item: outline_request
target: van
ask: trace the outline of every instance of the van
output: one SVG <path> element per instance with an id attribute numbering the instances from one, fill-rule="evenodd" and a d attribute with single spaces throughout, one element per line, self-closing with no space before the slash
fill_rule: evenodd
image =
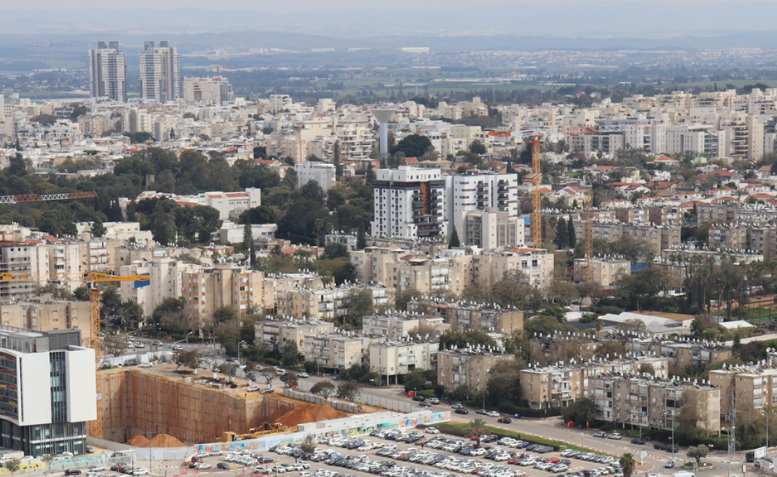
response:
<path id="1" fill-rule="evenodd" d="M 756 469 L 767 470 L 771 471 L 775 467 L 773 463 L 767 460 L 761 459 L 757 459 L 754 465 Z"/>

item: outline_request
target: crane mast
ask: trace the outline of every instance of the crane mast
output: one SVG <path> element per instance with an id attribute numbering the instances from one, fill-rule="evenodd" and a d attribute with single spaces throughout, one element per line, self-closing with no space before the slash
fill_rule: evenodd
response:
<path id="1" fill-rule="evenodd" d="M 531 143 L 532 149 L 532 159 L 533 189 L 532 196 L 533 200 L 532 225 L 532 235 L 533 245 L 536 249 L 542 246 L 541 201 L 541 195 L 540 191 L 541 179 L 540 144 L 537 136 L 535 136 Z"/>

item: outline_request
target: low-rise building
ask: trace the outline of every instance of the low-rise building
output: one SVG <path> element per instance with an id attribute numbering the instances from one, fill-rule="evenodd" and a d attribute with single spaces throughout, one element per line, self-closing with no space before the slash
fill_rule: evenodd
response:
<path id="1" fill-rule="evenodd" d="M 474 396 L 478 391 L 486 388 L 489 372 L 497 364 L 504 361 L 513 362 L 516 356 L 511 353 L 507 353 L 502 349 L 491 350 L 477 348 L 446 349 L 437 353 L 437 383 L 444 386 L 447 391 L 453 391 L 458 387 L 463 385 L 467 387 L 469 393 Z"/>
<path id="2" fill-rule="evenodd" d="M 746 410 L 754 410 L 761 411 L 764 407 L 777 405 L 777 369 L 766 362 L 774 362 L 774 358 L 773 357 L 753 365 L 724 365 L 723 369 L 709 370 L 709 383 L 720 389 L 720 408 L 721 420 L 729 422 L 733 408 L 738 412 Z M 733 404 L 730 396 L 734 395 Z"/>
<path id="3" fill-rule="evenodd" d="M 593 271 L 593 283 L 597 286 L 603 288 L 608 288 L 613 286 L 622 276 L 631 274 L 631 261 L 615 257 L 595 257 L 591 259 L 591 264 Z M 576 282 L 584 282 L 585 269 L 588 261 L 584 258 L 579 258 L 574 260 L 574 278 Z"/>
<path id="4" fill-rule="evenodd" d="M 344 284 L 339 286 L 315 288 L 302 287 L 275 291 L 275 306 L 276 314 L 292 316 L 298 319 L 321 319 L 330 320 L 347 315 L 349 300 L 359 293 L 367 293 L 375 306 L 385 305 L 393 300 L 393 290 L 384 286 L 353 284 Z"/>
<path id="5" fill-rule="evenodd" d="M 590 360 L 582 362 L 573 359 L 568 363 L 561 362 L 557 365 L 540 367 L 532 366 L 520 371 L 520 380 L 523 397 L 532 409 L 539 409 L 555 407 L 566 407 L 581 398 L 589 396 L 593 378 L 612 373 L 621 373 L 626 375 L 640 372 L 649 365 L 657 378 L 666 379 L 668 375 L 668 362 L 666 358 L 645 356 L 637 357 L 614 357 L 607 359 Z"/>
<path id="6" fill-rule="evenodd" d="M 390 383 L 391 376 L 404 375 L 417 369 L 424 370 L 431 370 L 436 369 L 439 344 L 438 340 L 389 340 L 381 342 L 374 343 L 369 346 L 369 361 L 370 371 L 385 376 L 386 382 Z"/>
<path id="7" fill-rule="evenodd" d="M 334 323 L 312 319 L 308 320 L 284 319 L 279 320 L 271 319 L 265 319 L 267 320 L 255 322 L 255 343 L 267 343 L 276 348 L 288 342 L 294 342 L 300 351 L 304 350 L 304 338 L 309 335 L 324 334 L 330 334 L 334 332 Z"/>
<path id="8" fill-rule="evenodd" d="M 362 366 L 368 359 L 367 352 L 371 343 L 384 339 L 352 332 L 334 332 L 336 333 L 308 335 L 304 336 L 304 348 L 302 348 L 305 360 L 315 362 L 320 368 L 345 370 L 355 364 Z"/>

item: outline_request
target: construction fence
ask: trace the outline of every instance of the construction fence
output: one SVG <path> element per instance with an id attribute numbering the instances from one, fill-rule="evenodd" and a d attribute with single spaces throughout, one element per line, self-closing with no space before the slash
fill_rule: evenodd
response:
<path id="1" fill-rule="evenodd" d="M 423 408 L 414 405 L 414 403 L 405 401 L 398 399 L 384 397 L 365 393 L 363 389 L 359 396 L 358 403 L 389 410 L 406 413 L 423 410 Z M 309 391 L 315 383 L 310 381 L 300 380 L 297 389 L 303 391 Z M 297 398 L 310 402 L 314 402 L 304 398 Z M 315 402 L 325 402 L 323 400 Z"/>
<path id="2" fill-rule="evenodd" d="M 286 388 L 282 390 L 284 396 L 316 404 L 321 403 L 326 403 L 338 410 L 350 413 L 357 413 L 362 412 L 361 406 L 338 401 L 329 400 L 317 395 L 295 391 L 291 389 Z"/>

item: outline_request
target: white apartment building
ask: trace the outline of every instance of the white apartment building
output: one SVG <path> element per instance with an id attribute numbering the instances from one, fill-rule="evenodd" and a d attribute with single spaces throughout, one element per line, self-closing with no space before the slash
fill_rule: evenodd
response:
<path id="1" fill-rule="evenodd" d="M 7 326 L 0 326 L 0 389 L 0 445 L 4 448 L 22 451 L 26 455 L 39 457 L 45 454 L 55 455 L 64 452 L 70 452 L 77 455 L 86 453 L 86 422 L 97 419 L 95 353 L 93 349 L 81 347 L 81 332 L 75 328 L 52 331 L 35 331 Z"/>
<path id="2" fill-rule="evenodd" d="M 464 174 L 450 175 L 445 177 L 447 195 L 449 199 L 446 204 L 446 215 L 458 232 L 460 237 L 464 227 L 464 218 L 468 211 L 483 211 L 492 208 L 499 212 L 507 212 L 510 218 L 518 215 L 518 174 L 501 174 L 478 172 Z"/>
<path id="3" fill-rule="evenodd" d="M 385 376 L 388 383 L 391 376 L 404 375 L 415 370 L 436 370 L 439 342 L 435 340 L 402 340 L 398 341 L 390 340 L 369 345 L 369 361 L 370 371 Z"/>
<path id="4" fill-rule="evenodd" d="M 353 332 L 337 332 L 335 333 L 308 335 L 304 336 L 304 352 L 305 360 L 314 362 L 323 369 L 346 369 L 355 364 L 361 366 L 363 357 L 371 344 L 382 338 L 371 337 Z"/>
<path id="5" fill-rule="evenodd" d="M 164 103 L 177 99 L 181 97 L 180 65 L 177 48 L 169 46 L 168 41 L 160 41 L 159 47 L 155 47 L 155 41 L 144 41 L 144 48 L 139 55 L 140 80 L 141 84 L 141 96 L 142 100 Z"/>
<path id="6" fill-rule="evenodd" d="M 297 187 L 301 187 L 309 181 L 316 181 L 325 193 L 331 188 L 335 186 L 336 180 L 336 169 L 334 165 L 327 163 L 309 161 L 294 167 L 298 175 Z"/>
<path id="7" fill-rule="evenodd" d="M 308 320 L 298 320 L 292 318 L 279 320 L 271 319 L 256 322 L 255 327 L 255 343 L 267 343 L 276 348 L 288 342 L 294 342 L 300 352 L 304 352 L 304 338 L 309 335 L 331 334 L 335 331 L 333 322 L 324 321 L 312 319 Z"/>
<path id="8" fill-rule="evenodd" d="M 235 223 L 225 219 L 217 233 L 219 243 L 226 244 L 231 244 L 242 243 L 244 239 L 245 225 Z M 251 232 L 254 243 L 265 244 L 272 243 L 275 239 L 275 233 L 278 227 L 277 224 L 263 224 L 251 225 Z"/>
<path id="9" fill-rule="evenodd" d="M 387 169 L 377 170 L 377 180 L 373 182 L 374 190 L 374 219 L 371 223 L 371 234 L 377 236 L 420 239 L 449 235 L 449 223 L 446 213 L 446 183 L 439 169 L 419 169 L 408 166 L 399 166 L 397 170 Z"/>
<path id="10" fill-rule="evenodd" d="M 257 188 L 246 188 L 245 192 L 207 192 L 199 195 L 198 204 L 212 207 L 218 210 L 220 215 L 220 219 L 224 220 L 233 217 L 237 217 L 245 211 L 251 208 L 261 206 L 261 189 Z"/>
<path id="11" fill-rule="evenodd" d="M 126 55 L 120 51 L 118 41 L 111 41 L 107 44 L 103 41 L 98 41 L 97 48 L 89 50 L 89 62 L 90 96 L 96 98 L 102 98 L 106 97 L 114 101 L 123 103 L 127 101 L 126 78 Z"/>
<path id="12" fill-rule="evenodd" d="M 677 154 L 681 154 L 687 151 L 691 151 L 711 157 L 719 157 L 725 154 L 728 149 L 726 142 L 726 135 L 725 131 L 715 131 L 712 125 L 680 125 L 668 126 L 666 130 L 666 153 L 672 155 Z"/>
<path id="13" fill-rule="evenodd" d="M 156 257 L 149 261 L 139 261 L 126 265 L 120 266 L 120 275 L 150 275 L 148 286 L 139 286 L 134 282 L 120 282 L 120 292 L 123 300 L 138 303 L 143 309 L 144 316 L 151 316 L 155 308 L 168 298 L 179 299 L 182 295 L 182 280 L 183 272 L 192 270 L 198 266 L 167 257 Z"/>
<path id="14" fill-rule="evenodd" d="M 292 98 L 288 95 L 270 95 L 270 111 L 272 114 L 276 114 L 281 111 L 288 108 L 292 103 Z"/>
<path id="15" fill-rule="evenodd" d="M 488 208 L 484 211 L 465 211 L 454 215 L 463 217 L 463 227 L 460 232 L 457 228 L 460 240 L 462 246 L 472 246 L 487 250 L 494 250 L 498 248 L 508 248 L 523 247 L 525 243 L 525 220 L 506 212 L 500 212 L 493 208 Z"/>
<path id="16" fill-rule="evenodd" d="M 183 97 L 185 102 L 190 104 L 194 103 L 198 103 L 206 105 L 217 106 L 221 105 L 221 85 L 219 79 L 212 77 L 185 77 L 183 83 Z"/>

